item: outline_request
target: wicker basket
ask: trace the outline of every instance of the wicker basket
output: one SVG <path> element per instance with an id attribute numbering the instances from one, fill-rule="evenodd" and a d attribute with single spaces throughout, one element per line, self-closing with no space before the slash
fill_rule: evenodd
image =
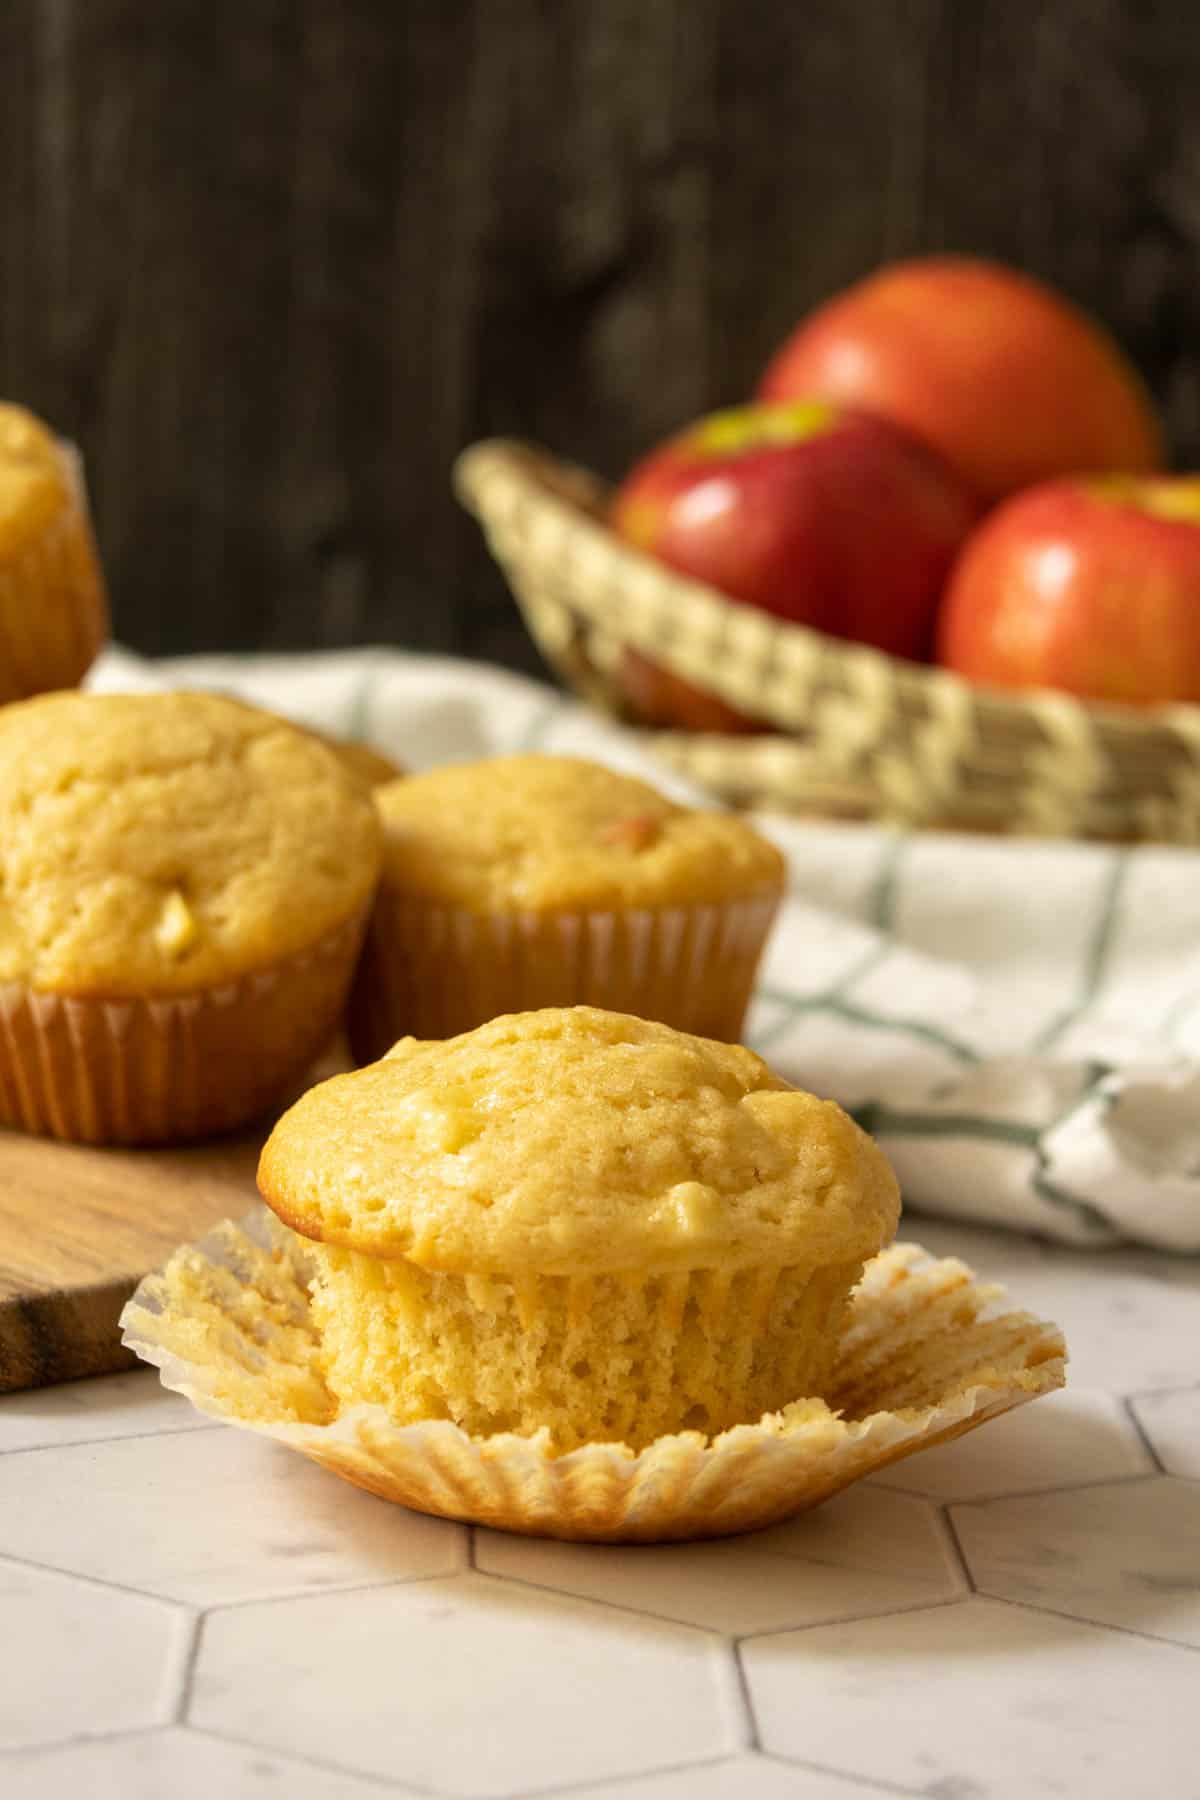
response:
<path id="1" fill-rule="evenodd" d="M 1094 706 L 1045 690 L 1017 696 L 981 689 L 953 675 L 774 620 L 670 571 L 617 539 L 603 524 L 608 489 L 598 479 L 531 446 L 500 440 L 481 443 L 462 454 L 455 471 L 456 491 L 479 520 L 540 648 L 570 684 L 586 698 L 620 717 L 623 704 L 613 675 L 623 648 L 632 648 L 778 730 L 745 737 L 653 732 L 655 753 L 733 804 L 973 829 L 1131 840 L 1200 843 L 1200 707 L 1127 708 Z"/>

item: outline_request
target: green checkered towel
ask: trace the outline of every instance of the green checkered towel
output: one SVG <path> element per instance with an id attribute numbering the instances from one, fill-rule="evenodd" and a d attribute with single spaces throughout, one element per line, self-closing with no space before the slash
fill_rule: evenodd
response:
<path id="1" fill-rule="evenodd" d="M 907 1202 L 919 1209 L 1091 1245 L 1131 1241 L 1183 1252 L 1200 1252 L 1200 853 L 1153 846 L 1124 849 L 1045 841 L 980 839 L 941 833 L 910 835 L 870 826 L 808 823 L 771 816 L 758 821 L 790 857 L 790 891 L 766 957 L 747 1037 L 788 1079 L 843 1102 L 879 1139 L 901 1176 Z M 150 665 L 114 649 L 97 665 L 91 684 L 106 689 L 185 684 L 227 690 L 326 730 L 368 741 L 414 768 L 524 748 L 577 753 L 643 774 L 677 794 L 688 790 L 649 760 L 641 741 L 536 682 L 483 666 L 383 650 L 300 656 L 191 658 Z"/>

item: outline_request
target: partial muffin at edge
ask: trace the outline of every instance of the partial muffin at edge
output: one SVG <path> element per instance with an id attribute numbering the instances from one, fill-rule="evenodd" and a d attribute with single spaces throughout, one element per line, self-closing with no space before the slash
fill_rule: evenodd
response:
<path id="1" fill-rule="evenodd" d="M 78 684 L 109 634 L 107 597 L 80 481 L 67 451 L 38 419 L 22 407 L 0 402 L 0 703 Z"/>
<path id="2" fill-rule="evenodd" d="M 285 1088 L 330 1034 L 343 1004 L 379 867 L 378 823 L 369 798 L 323 746 L 273 716 L 223 697 L 194 693 L 99 695 L 61 693 L 0 709 L 0 996 L 6 1027 L 0 1054 L 0 1119 L 86 1141 L 162 1141 L 224 1128 L 251 1116 Z"/>
<path id="3" fill-rule="evenodd" d="M 402 1042 L 380 1063 L 313 1088 L 278 1123 L 262 1155 L 259 1179 L 264 1198 L 290 1227 L 313 1239 L 318 1271 L 313 1300 L 330 1387 L 342 1403 L 378 1402 L 399 1422 L 448 1417 L 473 1434 L 547 1431 L 556 1450 L 607 1439 L 639 1447 L 668 1432 L 692 1428 L 711 1435 L 822 1390 L 827 1383 L 842 1309 L 864 1263 L 893 1236 L 900 1206 L 894 1177 L 880 1151 L 838 1107 L 788 1087 L 748 1050 L 680 1033 L 662 1025 L 581 1006 L 501 1018 L 449 1042 Z"/>

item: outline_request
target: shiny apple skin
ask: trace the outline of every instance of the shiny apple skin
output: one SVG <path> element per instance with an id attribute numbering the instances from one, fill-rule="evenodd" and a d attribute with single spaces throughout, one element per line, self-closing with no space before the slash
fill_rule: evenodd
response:
<path id="1" fill-rule="evenodd" d="M 1130 361 L 1098 322 L 1043 284 L 1002 265 L 965 257 L 930 257 L 891 265 L 835 297 L 804 320 L 772 359 L 760 383 L 758 399 L 775 402 L 802 395 L 870 409 L 898 423 L 936 451 L 985 504 L 1044 480 L 1093 470 L 1155 471 L 1164 465 L 1164 439 L 1151 400 Z"/>
<path id="2" fill-rule="evenodd" d="M 751 718 L 739 712 L 715 695 L 694 685 L 628 647 L 622 653 L 618 668 L 618 685 L 634 717 L 642 724 L 704 734 L 762 734 L 774 729 L 769 723 Z"/>
<path id="3" fill-rule="evenodd" d="M 715 415 L 657 449 L 634 469 L 615 498 L 610 520 L 618 534 L 676 571 L 781 618 L 911 659 L 928 657 L 937 605 L 948 570 L 976 514 L 965 488 L 933 456 L 888 422 L 851 409 L 794 407 L 805 424 L 790 442 L 777 419 L 770 440 L 721 445 L 720 421 L 747 416 L 752 434 L 765 408 Z"/>
<path id="4" fill-rule="evenodd" d="M 1200 702 L 1200 476 L 1148 480 L 1069 481 L 1047 484 L 1014 498 L 990 516 L 965 547 L 949 586 L 937 633 L 939 661 L 972 680 L 1004 688 L 1053 688 L 1093 701 L 1143 706 L 1173 702 Z"/>

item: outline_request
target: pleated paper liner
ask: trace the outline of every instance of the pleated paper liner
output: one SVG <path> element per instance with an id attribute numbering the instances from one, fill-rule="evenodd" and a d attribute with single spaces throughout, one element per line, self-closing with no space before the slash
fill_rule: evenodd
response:
<path id="1" fill-rule="evenodd" d="M 266 1435 L 373 1493 L 416 1510 L 527 1534 L 586 1541 L 647 1542 L 715 1537 L 763 1527 L 815 1505 L 854 1481 L 1063 1385 L 1066 1350 L 1060 1329 L 1025 1313 L 1003 1310 L 1000 1289 L 982 1284 L 957 1260 L 935 1261 L 914 1245 L 897 1245 L 870 1263 L 848 1311 L 829 1403 L 808 1399 L 710 1441 L 689 1432 L 660 1438 L 638 1455 L 618 1444 L 591 1444 L 557 1457 L 550 1452 L 544 1435 L 472 1438 L 447 1421 L 397 1427 L 377 1405 L 338 1410 L 323 1380 L 307 1291 L 311 1265 L 306 1243 L 261 1209 L 238 1224 L 227 1223 L 142 1282 L 122 1313 L 123 1341 L 207 1416 Z"/>
<path id="2" fill-rule="evenodd" d="M 119 999 L 38 993 L 17 982 L 0 985 L 0 1125 L 79 1143 L 144 1144 L 185 1141 L 227 1130 L 256 1116 L 306 1068 L 335 1030 L 352 976 L 367 917 L 363 908 L 357 914 L 294 955 L 232 981 L 183 994 Z"/>
<path id="3" fill-rule="evenodd" d="M 944 670 L 911 663 L 775 619 L 680 576 L 616 538 L 603 523 L 609 492 L 599 479 L 530 445 L 495 440 L 474 446 L 460 458 L 454 475 L 459 496 L 479 521 L 542 652 L 583 697 L 619 716 L 625 708 L 617 675 L 622 653 L 629 648 L 764 724 L 763 735 L 740 737 L 670 731 L 647 734 L 648 746 L 673 766 L 734 804 L 797 812 L 885 818 L 908 824 L 1108 839 L 1200 843 L 1200 706 L 1133 708 L 1092 705 L 1049 690 L 1016 695 L 975 686 Z"/>
<path id="4" fill-rule="evenodd" d="M 375 1061 L 400 1037 L 443 1038 L 465 1032 L 499 1015 L 553 1006 L 592 1005 L 664 1022 L 680 1030 L 728 1041 L 738 1041 L 761 953 L 780 900 L 778 892 L 761 893 L 741 901 L 650 909 L 490 913 L 437 905 L 392 892 L 385 886 L 377 897 L 348 1012 L 351 1041 L 358 1061 Z"/>

